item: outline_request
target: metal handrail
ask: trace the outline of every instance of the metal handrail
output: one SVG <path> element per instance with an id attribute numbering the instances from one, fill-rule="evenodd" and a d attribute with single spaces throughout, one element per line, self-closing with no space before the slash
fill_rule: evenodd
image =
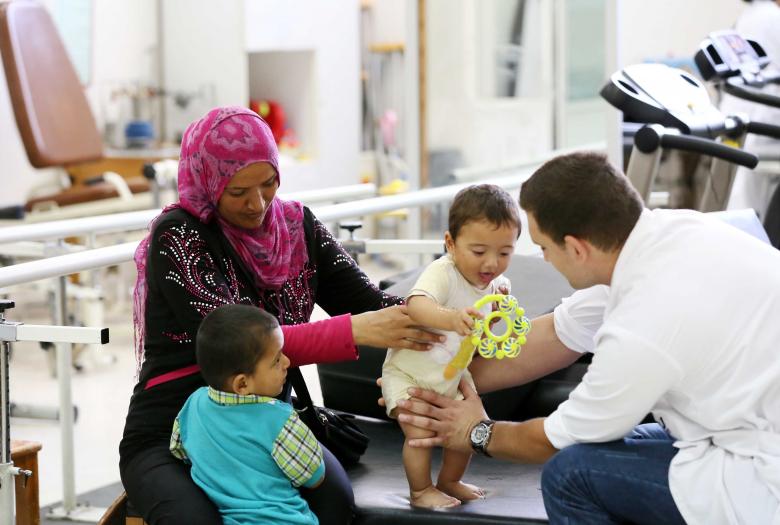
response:
<path id="1" fill-rule="evenodd" d="M 85 235 L 145 229 L 160 212 L 159 208 L 147 210 L 46 222 L 15 225 L 0 228 L 0 244 L 22 241 L 49 240 L 54 240 Z M 287 194 L 281 193 L 280 197 L 290 200 L 297 200 L 308 205 L 325 201 L 361 198 L 376 194 L 376 184 L 368 183 L 313 190 L 294 192 Z"/>

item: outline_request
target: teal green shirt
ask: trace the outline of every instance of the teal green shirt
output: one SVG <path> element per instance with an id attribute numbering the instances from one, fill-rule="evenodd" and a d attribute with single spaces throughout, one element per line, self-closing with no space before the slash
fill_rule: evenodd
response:
<path id="1" fill-rule="evenodd" d="M 253 395 L 243 396 L 202 387 L 192 394 L 181 410 L 174 424 L 170 448 L 175 456 L 192 464 L 191 474 L 194 480 L 208 495 L 219 509 L 225 524 L 267 523 L 312 525 L 319 523 L 296 487 L 316 485 L 324 475 L 325 470 L 321 447 L 309 429 L 298 417 L 292 406 L 276 399 Z"/>

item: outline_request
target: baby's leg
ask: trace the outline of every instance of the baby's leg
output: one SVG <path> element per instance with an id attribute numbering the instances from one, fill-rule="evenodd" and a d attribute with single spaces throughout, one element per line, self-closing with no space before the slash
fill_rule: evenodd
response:
<path id="1" fill-rule="evenodd" d="M 410 489 L 410 502 L 412 506 L 428 508 L 443 508 L 455 506 L 460 504 L 460 500 L 449 496 L 433 486 L 431 476 L 431 450 L 426 448 L 413 448 L 408 445 L 408 439 L 431 437 L 434 433 L 408 424 L 399 422 L 405 436 L 405 440 L 402 453 L 404 467 Z M 399 408 L 398 413 L 410 413 Z"/>
<path id="2" fill-rule="evenodd" d="M 484 498 L 485 496 L 483 489 L 474 485 L 463 483 L 461 480 L 470 461 L 471 457 L 471 453 L 457 451 L 444 449 L 441 469 L 440 470 L 436 487 L 441 491 L 462 501 Z"/>

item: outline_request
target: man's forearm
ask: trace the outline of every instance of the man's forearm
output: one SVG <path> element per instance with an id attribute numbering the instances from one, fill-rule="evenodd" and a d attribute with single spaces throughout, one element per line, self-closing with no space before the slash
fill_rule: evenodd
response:
<path id="1" fill-rule="evenodd" d="M 528 421 L 518 422 L 499 421 L 493 426 L 492 435 L 487 448 L 488 453 L 493 457 L 517 462 L 539 464 L 545 462 L 558 451 L 549 441 L 544 431 L 544 418 L 537 418 Z"/>
<path id="2" fill-rule="evenodd" d="M 528 341 L 517 358 L 500 360 L 475 358 L 470 367 L 478 392 L 483 393 L 521 385 L 568 366 L 577 360 L 582 355 L 567 348 L 556 335 L 552 313 L 534 319 L 532 323 L 532 329 L 528 336 Z"/>

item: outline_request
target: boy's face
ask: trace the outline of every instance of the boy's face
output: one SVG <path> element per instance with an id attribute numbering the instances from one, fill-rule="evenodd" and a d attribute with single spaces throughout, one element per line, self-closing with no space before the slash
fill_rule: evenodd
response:
<path id="1" fill-rule="evenodd" d="M 448 231 L 445 235 L 445 241 L 448 252 L 452 257 L 456 267 L 468 282 L 482 290 L 494 279 L 506 270 L 510 262 L 515 247 L 518 231 L 517 227 L 504 224 L 497 226 L 485 220 L 477 220 L 468 222 L 460 228 L 457 239 L 453 239 Z"/>
<path id="2" fill-rule="evenodd" d="M 252 374 L 246 377 L 246 392 L 238 392 L 245 395 L 250 394 L 272 397 L 279 395 L 283 388 L 287 375 L 287 370 L 291 362 L 282 352 L 284 338 L 281 328 L 277 327 L 274 331 L 269 334 L 265 342 L 267 347 L 263 355 L 256 365 Z"/>

